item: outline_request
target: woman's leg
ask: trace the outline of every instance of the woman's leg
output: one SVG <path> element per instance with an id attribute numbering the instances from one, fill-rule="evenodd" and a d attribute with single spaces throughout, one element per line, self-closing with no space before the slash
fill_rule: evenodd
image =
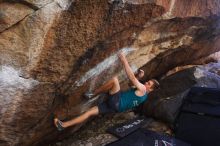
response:
<path id="1" fill-rule="evenodd" d="M 73 125 L 79 124 L 87 120 L 89 117 L 94 116 L 99 114 L 99 111 L 97 106 L 95 106 L 93 107 L 83 114 L 71 120 L 64 122 L 61 123 L 61 126 L 65 128 L 71 126 L 75 126 Z M 59 119 L 55 118 L 54 121 L 55 126 L 58 127 L 58 124 L 57 126 Z"/>
<path id="2" fill-rule="evenodd" d="M 104 92 L 109 92 L 110 95 L 111 93 L 111 95 L 118 92 L 120 89 L 119 80 L 118 82 L 118 77 L 116 76 L 114 77 L 103 85 L 94 91 L 94 95 L 97 95 Z"/>

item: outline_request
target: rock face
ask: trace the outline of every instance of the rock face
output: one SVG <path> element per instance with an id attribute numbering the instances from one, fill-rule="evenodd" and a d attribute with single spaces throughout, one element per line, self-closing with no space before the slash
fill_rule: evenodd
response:
<path id="1" fill-rule="evenodd" d="M 220 36 L 219 15 L 219 0 L 210 1 L 205 0 L 200 3 L 195 0 L 188 1 L 174 0 L 137 0 L 133 1 L 127 0 L 123 1 L 109 0 L 48 0 L 44 1 L 28 0 L 17 1 L 12 0 L 0 2 L 0 66 L 0 145 L 45 145 L 75 132 L 81 125 L 68 129 L 62 133 L 57 132 L 52 120 L 52 112 L 60 118 L 66 120 L 78 115 L 96 103 L 96 100 L 90 101 L 86 101 L 81 95 L 88 90 L 92 91 L 109 79 L 114 75 L 119 75 L 122 82 L 125 78 L 120 63 L 117 58 L 117 51 L 124 50 L 134 71 L 139 68 L 144 69 L 146 73 L 145 80 L 154 77 L 160 77 L 171 69 L 181 65 L 186 65 L 219 51 Z"/>
<path id="2" fill-rule="evenodd" d="M 170 8 L 172 12 L 170 13 L 174 16 L 180 17 L 185 16 L 183 17 L 196 16 L 203 16 L 201 17 L 213 15 L 217 14 L 218 15 L 220 11 L 219 10 L 218 8 L 220 4 L 220 2 L 217 0 L 210 1 L 208 0 L 199 1 L 195 0 L 188 0 L 184 1 L 178 0 L 175 0 L 171 1 L 171 8 Z M 172 6 L 172 2 L 173 4 L 173 9 Z"/>
<path id="3" fill-rule="evenodd" d="M 0 28 L 0 32 L 1 32 L 10 27 L 14 25 L 25 18 L 25 17 L 29 15 L 33 12 L 34 12 L 33 9 L 29 8 L 28 6 L 17 3 L 0 3 L 0 11 L 1 15 Z"/>
<path id="4" fill-rule="evenodd" d="M 220 3 L 220 1 L 218 0 L 211 0 L 213 1 L 207 0 L 200 0 L 202 1 L 194 0 L 153 0 L 124 0 L 124 2 L 134 4 L 138 4 L 155 3 L 158 5 L 162 6 L 165 10 L 165 14 L 163 14 L 167 17 L 193 17 L 197 16 L 202 17 L 206 17 L 212 15 L 218 15 L 220 11 L 219 9 Z"/>

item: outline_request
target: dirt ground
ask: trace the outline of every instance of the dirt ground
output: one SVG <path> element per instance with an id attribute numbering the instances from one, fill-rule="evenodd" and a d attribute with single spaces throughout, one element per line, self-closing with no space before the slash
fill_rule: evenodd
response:
<path id="1" fill-rule="evenodd" d="M 82 127 L 73 135 L 62 141 L 61 141 L 49 146 L 103 146 L 116 140 L 118 139 L 114 136 L 106 132 L 107 128 L 108 128 L 117 124 L 123 123 L 127 121 L 136 117 L 138 116 L 133 113 L 134 112 L 124 112 L 126 113 L 121 113 L 106 115 L 101 115 L 95 118 L 86 124 Z M 172 133 L 169 127 L 164 123 L 153 120 L 155 119 L 149 118 L 149 120 L 148 124 L 143 127 L 145 127 L 150 130 L 156 131 L 165 134 L 172 135 Z"/>

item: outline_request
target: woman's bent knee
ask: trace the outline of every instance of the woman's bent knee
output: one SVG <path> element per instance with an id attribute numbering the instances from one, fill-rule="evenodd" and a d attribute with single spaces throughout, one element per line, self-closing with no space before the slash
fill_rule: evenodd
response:
<path id="1" fill-rule="evenodd" d="M 88 117 L 89 116 L 98 115 L 99 111 L 97 106 L 93 107 L 87 112 Z"/>

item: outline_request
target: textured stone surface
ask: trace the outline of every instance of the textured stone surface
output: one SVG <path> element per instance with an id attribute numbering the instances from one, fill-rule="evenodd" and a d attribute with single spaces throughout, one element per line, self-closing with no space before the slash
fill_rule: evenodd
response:
<path id="1" fill-rule="evenodd" d="M 34 1 L 15 1 L 11 0 L 6 6 L 18 13 L 15 18 L 11 18 L 11 14 L 5 10 L 2 11 L 7 17 L 3 17 L 4 22 L 9 17 L 12 19 L 5 25 L 0 25 L 7 29 L 0 33 L 0 103 L 0 113 L 3 118 L 0 119 L 0 145 L 45 145 L 56 140 L 60 140 L 73 133 L 85 123 L 68 129 L 61 133 L 57 131 L 53 124 L 52 112 L 62 120 L 67 120 L 80 114 L 96 103 L 97 99 L 90 101 L 86 101 L 81 95 L 88 90 L 92 91 L 116 74 L 120 75 L 120 81 L 125 81 L 125 75 L 117 56 L 118 51 L 123 50 L 127 55 L 129 61 L 134 71 L 141 67 L 146 73 L 145 80 L 154 77 L 159 78 L 175 67 L 182 65 L 189 65 L 193 62 L 219 51 L 219 30 L 219 16 L 214 14 L 218 14 L 218 1 L 209 2 L 208 8 L 205 4 L 205 0 L 200 4 L 196 0 L 183 2 L 176 0 L 169 1 L 165 0 L 153 1 L 154 0 L 144 1 L 125 1 L 117 2 L 113 0 L 86 0 L 82 1 L 78 0 Z M 210 7 L 210 14 L 202 13 Z M 177 16 L 186 17 L 184 18 L 172 18 Z M 16 10 L 18 4 L 22 9 Z M 200 17 L 188 17 L 190 16 L 202 16 Z M 197 4 L 202 5 L 197 8 Z M 187 7 L 189 11 L 184 11 Z M 27 13 L 30 9 L 31 13 Z"/>
<path id="2" fill-rule="evenodd" d="M 41 50 L 45 40 L 44 40 L 48 30 L 54 22 L 54 19 L 59 11 L 61 10 L 56 3 L 52 3 L 35 12 L 28 17 L 27 17 L 22 21 L 18 24 L 11 28 L 7 30 L 2 32 L 0 36 L 0 48 L 1 56 L 0 54 L 1 60 L 1 65 L 5 64 L 8 65 L 18 68 L 26 66 L 31 67 L 37 62 L 36 58 L 41 52 Z"/>
<path id="3" fill-rule="evenodd" d="M 134 46 L 138 46 L 139 50 L 136 54 L 131 57 L 132 63 L 138 67 L 142 67 L 146 74 L 145 79 L 149 79 L 153 77 L 161 76 L 171 69 L 181 65 L 186 65 L 191 63 L 195 60 L 197 60 L 202 57 L 209 56 L 207 55 L 218 51 L 219 41 L 219 36 L 217 35 L 219 30 L 218 21 L 218 17 L 216 18 L 205 19 L 195 18 L 189 18 L 181 19 L 177 18 L 166 20 L 160 20 L 147 25 L 146 29 L 141 32 L 137 40 L 134 44 Z M 140 65 L 143 64 L 143 66 Z"/>
<path id="4" fill-rule="evenodd" d="M 23 136 L 27 133 L 32 133 L 29 131 L 32 131 L 52 108 L 52 104 L 54 97 L 53 93 L 54 91 L 54 85 L 47 83 L 40 83 L 34 79 L 28 78 L 30 79 L 25 79 L 19 76 L 19 71 L 7 66 L 3 66 L 0 70 L 0 111 L 0 129 L 1 141 L 0 145 L 14 145 L 15 143 L 19 143 Z"/>
<path id="5" fill-rule="evenodd" d="M 211 0 L 213 1 L 207 0 L 200 0 L 202 1 L 194 0 L 175 0 L 174 8 L 173 6 L 172 11 L 173 12 L 171 12 L 173 16 L 181 17 L 198 16 L 203 16 L 203 17 L 212 15 L 214 14 L 219 15 L 220 9 L 219 10 L 220 5 L 220 1 L 218 0 Z"/>
<path id="6" fill-rule="evenodd" d="M 164 7 L 167 13 L 165 14 L 169 17 L 192 17 L 196 16 L 197 17 L 206 17 L 212 15 L 219 15 L 220 0 L 211 0 L 213 1 L 207 0 L 199 0 L 201 1 L 195 0 L 160 0 L 156 0 L 156 3 Z"/>
<path id="7" fill-rule="evenodd" d="M 10 27 L 14 25 L 23 19 L 28 15 L 30 15 L 33 11 L 34 10 L 24 5 L 17 3 L 11 3 L 3 2 L 1 3 L 0 4 L 0 32 L 4 31 L 4 30 L 9 28 Z"/>
<path id="8" fill-rule="evenodd" d="M 25 1 L 28 6 L 28 4 L 34 6 L 32 7 L 40 8 L 48 4 L 53 2 L 54 1 L 58 1 L 56 0 L 24 0 L 24 3 Z"/>
<path id="9" fill-rule="evenodd" d="M 123 1 L 125 3 L 138 4 L 155 3 L 158 5 L 162 6 L 165 10 L 166 12 L 164 16 L 167 18 L 178 17 L 206 17 L 212 15 L 219 15 L 220 9 L 220 1 L 218 0 L 199 0 L 201 1 L 195 0 L 120 0 Z M 111 0 L 113 1 L 115 0 Z"/>

